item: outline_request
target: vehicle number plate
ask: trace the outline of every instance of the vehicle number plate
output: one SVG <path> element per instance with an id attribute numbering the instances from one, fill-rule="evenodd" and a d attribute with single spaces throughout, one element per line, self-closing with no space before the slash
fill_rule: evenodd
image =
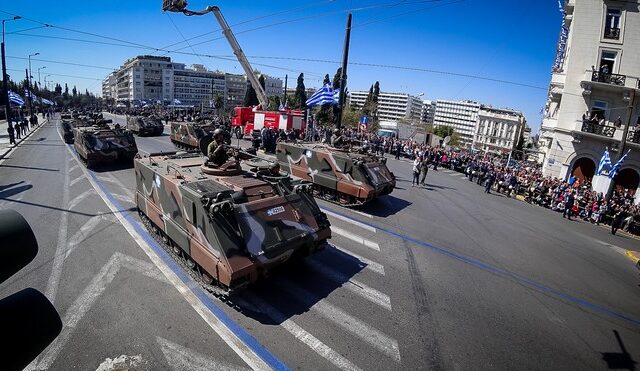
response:
<path id="1" fill-rule="evenodd" d="M 284 212 L 285 210 L 283 206 L 279 206 L 267 210 L 266 212 L 268 216 L 271 216 Z"/>

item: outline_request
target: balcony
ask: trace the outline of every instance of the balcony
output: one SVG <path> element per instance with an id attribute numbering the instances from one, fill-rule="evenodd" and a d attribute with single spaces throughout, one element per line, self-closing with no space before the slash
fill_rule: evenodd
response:
<path id="1" fill-rule="evenodd" d="M 612 126 L 602 125 L 588 121 L 582 121 L 581 131 L 584 133 L 589 133 L 603 136 L 613 138 L 616 131 L 616 127 Z"/>
<path id="2" fill-rule="evenodd" d="M 640 127 L 636 127 L 634 128 L 630 128 L 630 129 L 627 136 L 627 142 L 631 143 L 640 144 Z"/>
<path id="3" fill-rule="evenodd" d="M 603 37 L 604 39 L 619 40 L 620 36 L 620 28 L 605 28 Z"/>
<path id="4" fill-rule="evenodd" d="M 626 76 L 624 75 L 609 73 L 603 73 L 599 71 L 593 71 L 591 77 L 591 81 L 595 82 L 599 82 L 614 85 L 621 86 L 625 86 Z"/>

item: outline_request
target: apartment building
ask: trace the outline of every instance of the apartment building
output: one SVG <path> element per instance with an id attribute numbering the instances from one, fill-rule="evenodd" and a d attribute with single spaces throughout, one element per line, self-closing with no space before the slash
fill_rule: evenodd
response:
<path id="1" fill-rule="evenodd" d="M 422 101 L 419 97 L 408 94 L 400 93 L 392 93 L 380 92 L 378 99 L 378 109 L 377 111 L 378 119 L 383 120 L 414 119 L 421 119 L 423 109 L 422 105 Z M 369 93 L 368 91 L 353 91 L 349 93 L 349 103 L 351 107 L 358 109 L 362 108 Z"/>
<path id="2" fill-rule="evenodd" d="M 500 109 L 485 105 L 481 105 L 478 112 L 475 136 L 473 139 L 473 148 L 489 153 L 503 154 L 505 155 L 511 153 L 516 147 L 520 139 L 524 134 L 525 124 L 526 120 L 521 112 L 508 109 Z"/>
<path id="3" fill-rule="evenodd" d="M 605 148 L 609 148 L 613 163 L 624 153 L 631 150 L 620 171 L 613 181 L 615 186 L 620 189 L 636 190 L 640 179 L 640 95 L 640 15 L 637 1 L 564 0 L 562 9 L 563 17 L 541 130 L 539 142 L 544 152 L 543 170 L 545 175 L 567 178 L 572 175 L 584 179 L 594 179 L 596 168 Z"/>
<path id="4" fill-rule="evenodd" d="M 433 122 L 434 127 L 443 126 L 452 127 L 459 137 L 461 146 L 466 147 L 471 147 L 476 133 L 476 127 L 478 119 L 478 112 L 481 105 L 477 102 L 466 100 L 462 101 L 440 100 L 436 100 Z"/>

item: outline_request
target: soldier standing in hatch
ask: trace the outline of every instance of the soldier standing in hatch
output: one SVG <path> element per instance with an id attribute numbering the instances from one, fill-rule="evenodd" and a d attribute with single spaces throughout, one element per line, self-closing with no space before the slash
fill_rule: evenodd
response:
<path id="1" fill-rule="evenodd" d="M 222 129 L 216 129 L 213 133 L 214 140 L 208 145 L 207 152 L 208 157 L 211 162 L 217 166 L 223 165 L 228 159 L 227 153 L 225 149 L 224 140 L 224 133 Z"/>

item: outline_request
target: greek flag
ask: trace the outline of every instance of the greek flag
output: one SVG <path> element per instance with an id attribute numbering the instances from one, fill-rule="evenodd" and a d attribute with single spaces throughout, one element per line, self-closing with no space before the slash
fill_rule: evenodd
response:
<path id="1" fill-rule="evenodd" d="M 309 107 L 320 105 L 326 105 L 337 104 L 337 100 L 335 98 L 335 93 L 330 83 L 323 85 L 323 87 L 317 91 L 306 101 L 306 105 Z"/>
<path id="2" fill-rule="evenodd" d="M 55 103 L 47 99 L 43 98 L 41 98 L 42 105 L 43 104 L 52 106 L 56 104 Z"/>
<path id="3" fill-rule="evenodd" d="M 34 93 L 30 91 L 25 89 L 24 92 L 24 96 L 27 98 L 31 98 L 32 101 L 37 102 L 39 101 L 39 99 Z"/>
<path id="4" fill-rule="evenodd" d="M 8 94 L 10 103 L 15 104 L 13 105 L 23 106 L 25 102 L 24 102 L 23 98 L 19 96 L 19 95 L 12 91 L 9 91 Z"/>
<path id="5" fill-rule="evenodd" d="M 627 150 L 629 151 L 621 157 L 611 169 L 608 176 L 609 176 L 610 179 L 613 179 L 616 175 L 623 163 L 625 159 L 631 150 Z"/>
<path id="6" fill-rule="evenodd" d="M 605 167 L 610 170 L 612 165 L 609 153 L 608 148 L 607 149 L 606 147 L 603 155 L 599 163 L 598 168 L 596 172 L 596 175 L 601 175 L 601 174 L 605 169 Z"/>
<path id="7" fill-rule="evenodd" d="M 172 104 L 177 105 L 181 105 L 182 103 L 181 101 L 177 99 L 173 99 Z"/>

